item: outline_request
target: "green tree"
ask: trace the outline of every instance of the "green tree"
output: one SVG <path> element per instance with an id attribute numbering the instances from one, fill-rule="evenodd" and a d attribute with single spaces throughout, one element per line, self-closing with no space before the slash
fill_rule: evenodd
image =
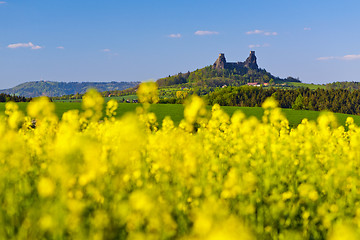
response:
<path id="1" fill-rule="evenodd" d="M 295 101 L 292 105 L 292 108 L 296 110 L 299 110 L 304 109 L 304 99 L 302 95 L 300 94 L 299 94 Z"/>

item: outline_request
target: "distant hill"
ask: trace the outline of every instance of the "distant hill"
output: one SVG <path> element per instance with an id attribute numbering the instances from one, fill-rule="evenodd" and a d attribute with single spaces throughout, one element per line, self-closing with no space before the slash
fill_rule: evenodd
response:
<path id="1" fill-rule="evenodd" d="M 31 97 L 45 96 L 52 97 L 67 95 L 75 94 L 77 93 L 81 94 L 85 93 L 88 88 L 94 88 L 101 92 L 109 91 L 122 90 L 133 87 L 137 86 L 140 82 L 64 82 L 42 81 L 33 81 L 24 83 L 12 88 L 0 90 L 0 93 L 4 93 L 18 96 Z"/>
<path id="2" fill-rule="evenodd" d="M 300 80 L 290 77 L 283 79 L 274 76 L 265 70 L 258 67 L 255 51 L 251 51 L 249 57 L 243 62 L 227 62 L 224 54 L 220 53 L 218 58 L 214 64 L 194 71 L 193 72 L 181 73 L 163 78 L 157 80 L 158 86 L 163 87 L 170 86 L 179 84 L 191 87 L 217 87 L 226 85 L 229 86 L 237 86 L 244 85 L 248 83 L 271 84 L 279 84 L 287 82 L 300 82 Z"/>

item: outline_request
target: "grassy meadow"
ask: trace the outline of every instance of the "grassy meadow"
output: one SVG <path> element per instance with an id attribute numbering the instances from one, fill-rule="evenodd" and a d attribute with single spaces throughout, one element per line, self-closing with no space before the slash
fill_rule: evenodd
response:
<path id="1" fill-rule="evenodd" d="M 162 121 L 166 116 L 170 116 L 177 126 L 184 117 L 183 110 L 184 112 L 184 106 L 180 104 L 152 104 L 149 110 L 156 114 L 158 122 L 161 126 Z M 305 110 L 282 109 L 282 110 L 289 121 L 289 125 L 292 127 L 296 126 L 300 123 L 302 119 L 306 118 L 309 120 L 316 120 L 321 113 L 321 112 Z M 253 116 L 261 120 L 264 110 L 260 107 L 241 107 L 223 106 L 222 109 L 232 117 L 233 113 L 239 110 L 243 112 L 247 117 Z M 55 102 L 55 111 L 58 117 L 61 118 L 63 114 L 69 110 L 75 109 L 82 111 L 81 102 Z M 119 103 L 116 116 L 120 117 L 129 112 L 135 112 L 136 108 L 142 104 L 134 103 Z M 350 116 L 354 118 L 354 122 L 358 125 L 360 125 L 360 116 L 337 113 L 335 113 L 339 124 L 344 125 L 347 117 Z M 26 108 L 28 103 L 18 103 L 20 111 L 26 112 Z M 4 114 L 5 108 L 5 103 L 0 103 L 0 112 Z M 207 110 L 211 111 L 211 106 L 207 106 Z M 108 99 L 104 99 L 107 101 Z"/>
<path id="2" fill-rule="evenodd" d="M 326 86 L 325 85 L 317 84 L 313 84 L 298 82 L 288 82 L 287 84 L 290 86 L 302 88 L 308 88 L 312 90 L 315 90 L 319 88 L 322 89 L 326 89 Z"/>

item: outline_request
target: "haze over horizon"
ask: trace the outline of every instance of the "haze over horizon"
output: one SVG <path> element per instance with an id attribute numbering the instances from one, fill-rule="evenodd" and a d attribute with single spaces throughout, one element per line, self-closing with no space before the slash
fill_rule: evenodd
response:
<path id="1" fill-rule="evenodd" d="M 252 1 L 240 1 L 226 0 L 221 2 L 212 0 L 184 1 L 146 1 L 142 0 L 126 1 L 106 0 L 102 1 L 36 0 L 9 0 L 0 2 L 0 89 L 13 87 L 24 82 L 41 80 L 73 82 L 71 81 L 143 81 L 194 70 L 213 64 L 219 53 L 224 53 L 227 60 L 232 62 L 245 60 L 251 50 L 255 50 L 259 67 L 265 69 L 274 75 L 284 78 L 290 76 L 299 78 L 304 83 L 327 83 L 337 81 L 360 81 L 359 67 L 360 61 L 360 31 L 356 27 L 356 22 L 360 23 L 360 2 L 353 0 L 338 1 L 330 0 L 311 1 L 307 0 L 299 2 L 281 0 L 275 1 L 256 0 Z"/>

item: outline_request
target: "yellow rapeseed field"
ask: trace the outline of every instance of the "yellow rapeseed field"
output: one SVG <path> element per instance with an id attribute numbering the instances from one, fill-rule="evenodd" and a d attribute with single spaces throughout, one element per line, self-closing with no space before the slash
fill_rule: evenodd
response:
<path id="1" fill-rule="evenodd" d="M 7 103 L 5 115 L 0 118 L 0 239 L 238 239 L 360 239 L 360 128 L 354 124 L 352 118 L 348 118 L 346 127 L 338 126 L 332 113 L 323 113 L 315 123 L 304 119 L 298 127 L 290 129 L 287 120 L 273 99 L 268 99 L 264 104 L 265 111 L 262 121 L 253 118 L 247 118 L 240 112 L 234 114 L 231 118 L 216 105 L 208 112 L 203 101 L 197 96 L 191 96 L 186 104 L 183 121 L 176 127 L 169 117 L 164 120 L 162 128 L 158 129 L 155 114 L 148 111 L 150 103 L 157 103 L 156 86 L 153 82 L 139 86 L 138 97 L 145 104 L 134 113 L 120 118 L 115 118 L 117 102 L 109 101 L 106 107 L 106 116 L 102 117 L 103 98 L 95 91 L 89 91 L 83 100 L 83 111 L 72 110 L 65 113 L 60 122 L 54 113 L 54 105 L 42 96 L 28 105 L 27 116 L 20 112 L 15 103 Z"/>

